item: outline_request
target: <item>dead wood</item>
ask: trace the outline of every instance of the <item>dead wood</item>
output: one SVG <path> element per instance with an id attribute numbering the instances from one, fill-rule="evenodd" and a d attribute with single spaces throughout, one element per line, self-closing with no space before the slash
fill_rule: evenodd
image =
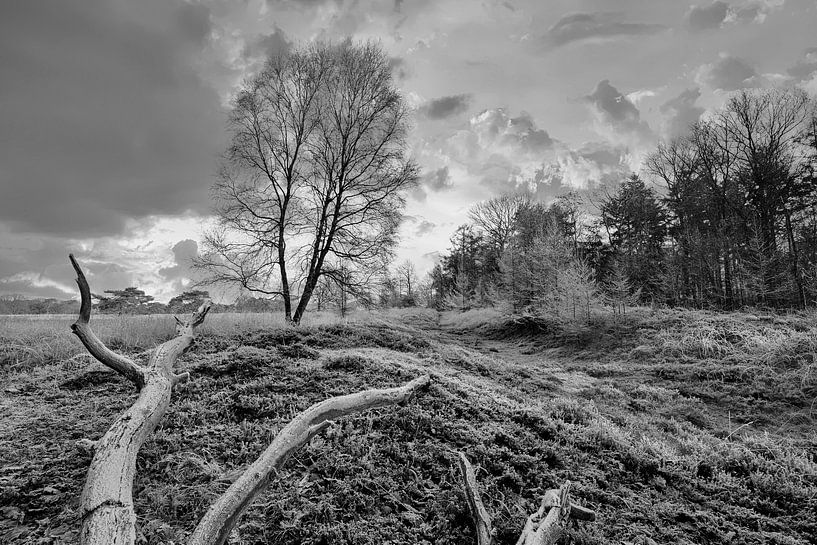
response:
<path id="1" fill-rule="evenodd" d="M 559 489 L 548 490 L 545 494 L 538 510 L 529 516 L 516 545 L 555 545 L 571 519 L 575 520 L 594 521 L 596 516 L 593 511 L 570 502 L 570 482 L 568 481 Z M 466 498 L 475 528 L 477 545 L 491 545 L 493 541 L 493 532 L 490 517 L 485 509 L 481 499 L 473 468 L 465 455 L 459 452 L 459 462 Z"/>
<path id="2" fill-rule="evenodd" d="M 288 457 L 326 427 L 329 420 L 370 409 L 406 402 L 418 392 L 428 386 L 430 378 L 427 374 L 401 386 L 389 389 L 375 389 L 331 398 L 313 405 L 299 414 L 281 430 L 267 448 L 210 508 L 200 521 L 189 540 L 189 545 L 219 545 L 225 543 L 231 531 L 249 505 L 267 486 Z"/>
<path id="3" fill-rule="evenodd" d="M 195 328 L 202 323 L 210 307 L 208 300 L 187 320 L 177 327 L 177 336 L 154 349 L 147 367 L 141 367 L 131 360 L 112 351 L 103 344 L 90 328 L 91 296 L 87 279 L 72 254 L 70 260 L 77 274 L 77 283 L 80 289 L 81 305 L 78 319 L 72 326 L 72 330 L 95 358 L 133 382 L 139 389 L 138 399 L 113 424 L 101 439 L 93 443 L 94 455 L 88 471 L 80 502 L 81 526 L 80 541 L 87 545 L 131 544 L 135 542 L 135 514 L 133 506 L 132 491 L 137 453 L 169 407 L 172 386 L 181 379 L 173 373 L 173 365 L 178 357 L 193 344 Z"/>
<path id="4" fill-rule="evenodd" d="M 473 468 L 465 455 L 461 451 L 459 454 L 459 465 L 463 481 L 463 485 L 466 498 L 471 516 L 474 523 L 477 540 L 477 545 L 490 545 L 493 538 L 493 531 L 490 518 L 482 502 Z"/>

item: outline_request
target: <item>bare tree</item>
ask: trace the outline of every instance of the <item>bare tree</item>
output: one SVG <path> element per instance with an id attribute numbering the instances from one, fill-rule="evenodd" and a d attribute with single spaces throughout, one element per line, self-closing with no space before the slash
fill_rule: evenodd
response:
<path id="1" fill-rule="evenodd" d="M 516 195 L 506 194 L 479 203 L 473 206 L 469 212 L 469 218 L 478 228 L 487 234 L 490 239 L 496 246 L 500 254 L 503 252 L 513 232 L 514 225 L 517 212 L 531 200 L 525 195 Z"/>
<path id="2" fill-rule="evenodd" d="M 794 213 L 813 205 L 815 192 L 812 180 L 803 176 L 800 168 L 807 153 L 801 144 L 803 135 L 807 133 L 814 115 L 814 104 L 803 90 L 775 90 L 759 92 L 744 90 L 731 99 L 723 112 L 724 122 L 733 139 L 732 153 L 739 165 L 743 188 L 749 203 L 757 212 L 760 235 L 768 258 L 772 259 L 777 248 L 776 234 L 778 219 L 784 218 L 784 232 L 789 248 L 789 260 L 791 279 L 796 286 L 799 305 L 806 306 L 806 299 L 798 263 L 798 250 L 793 233 L 792 218 Z M 776 285 L 770 276 L 768 284 Z"/>
<path id="3" fill-rule="evenodd" d="M 400 278 L 400 282 L 405 288 L 405 297 L 404 301 L 409 305 L 413 305 L 415 300 L 415 293 L 418 280 L 414 263 L 409 260 L 406 260 L 397 267 L 396 272 L 397 276 Z"/>
<path id="4" fill-rule="evenodd" d="M 350 292 L 364 281 L 373 266 L 393 249 L 404 203 L 402 192 L 417 182 L 418 167 L 405 156 L 409 113 L 402 97 L 393 84 L 388 56 L 375 44 L 355 45 L 346 41 L 339 45 L 320 44 L 270 60 L 263 71 L 246 84 L 235 102 L 231 118 L 232 142 L 226 154 L 214 190 L 219 227 L 205 237 L 205 253 L 195 264 L 207 273 L 201 283 L 223 283 L 283 299 L 286 319 L 299 324 L 321 276 L 331 276 L 335 283 L 351 282 Z"/>
<path id="5" fill-rule="evenodd" d="M 310 175 L 308 141 L 313 134 L 319 121 L 319 97 L 329 64 L 325 54 L 316 48 L 271 58 L 261 73 L 247 83 L 235 99 L 229 122 L 232 140 L 224 156 L 213 191 L 219 225 L 217 229 L 204 236 L 205 255 L 194 261 L 194 265 L 207 273 L 202 283 L 235 285 L 255 293 L 282 296 L 287 321 L 291 319 L 292 309 L 291 283 L 288 268 L 287 242 L 306 233 L 308 225 L 300 194 Z"/>

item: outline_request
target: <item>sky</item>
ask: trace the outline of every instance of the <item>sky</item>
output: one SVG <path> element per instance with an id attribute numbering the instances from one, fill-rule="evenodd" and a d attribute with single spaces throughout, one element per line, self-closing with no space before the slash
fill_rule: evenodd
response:
<path id="1" fill-rule="evenodd" d="M 732 91 L 746 87 L 800 87 L 817 96 L 817 2 L 813 0 L 733 0 L 693 4 L 678 0 L 75 0 L 28 0 L 0 3 L 0 293 L 65 299 L 77 295 L 67 254 L 72 251 L 85 266 L 94 293 L 136 285 L 163 302 L 191 285 L 190 259 L 199 252 L 202 233 L 212 224 L 210 194 L 220 156 L 227 143 L 226 114 L 236 90 L 261 67 L 266 57 L 315 40 L 378 40 L 392 60 L 395 81 L 414 113 L 409 152 L 422 168 L 421 184 L 409 193 L 397 260 L 412 259 L 422 273 L 449 247 L 449 238 L 474 203 L 503 193 L 526 190 L 545 202 L 571 189 L 587 194 L 612 185 L 639 169 L 645 156 L 662 140 L 677 136 L 707 111 L 719 107 Z"/>

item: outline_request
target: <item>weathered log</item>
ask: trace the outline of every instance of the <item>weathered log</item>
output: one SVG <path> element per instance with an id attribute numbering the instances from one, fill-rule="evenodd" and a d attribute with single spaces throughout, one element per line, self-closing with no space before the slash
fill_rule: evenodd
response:
<path id="1" fill-rule="evenodd" d="M 374 408 L 406 402 L 422 389 L 428 386 L 430 378 L 427 374 L 402 386 L 389 389 L 375 389 L 331 398 L 313 405 L 299 414 L 282 429 L 267 448 L 208 510 L 202 518 L 188 541 L 188 545 L 220 545 L 225 543 L 235 525 L 254 499 L 268 486 L 272 478 L 290 455 L 296 451 L 327 425 L 329 420 Z"/>
<path id="2" fill-rule="evenodd" d="M 140 367 L 131 360 L 108 349 L 96 336 L 90 328 L 91 300 L 90 290 L 84 273 L 72 254 L 70 260 L 77 274 L 77 282 L 80 289 L 81 301 L 79 316 L 72 329 L 93 356 L 134 383 L 140 390 L 136 400 L 94 445 L 95 452 L 90 466 L 80 500 L 81 527 L 80 542 L 86 545 L 134 544 L 135 540 L 135 513 L 133 508 L 132 489 L 137 453 L 168 408 L 173 384 L 179 381 L 173 373 L 173 365 L 178 357 L 193 344 L 195 328 L 202 323 L 210 307 L 208 300 L 188 320 L 177 327 L 177 336 L 156 348 L 151 356 L 147 367 Z"/>
<path id="3" fill-rule="evenodd" d="M 559 489 L 548 490 L 543 497 L 539 509 L 528 517 L 516 545 L 555 545 L 566 527 L 570 519 L 590 521 L 595 520 L 595 512 L 570 502 L 570 482 L 568 481 Z M 463 453 L 459 453 L 460 468 L 465 492 L 476 533 L 477 545 L 491 545 L 493 538 L 490 517 L 483 505 L 472 466 Z"/>

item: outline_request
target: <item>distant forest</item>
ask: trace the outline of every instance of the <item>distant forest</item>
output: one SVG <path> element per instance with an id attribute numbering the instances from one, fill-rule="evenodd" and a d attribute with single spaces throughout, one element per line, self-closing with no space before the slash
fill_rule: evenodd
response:
<path id="1" fill-rule="evenodd" d="M 452 247 L 432 272 L 425 293 L 432 305 L 464 308 L 507 302 L 516 310 L 543 310 L 567 317 L 589 316 L 593 308 L 605 304 L 620 310 L 631 304 L 651 304 L 728 310 L 748 306 L 782 309 L 817 305 L 817 121 L 813 103 L 805 93 L 789 90 L 745 91 L 735 94 L 722 109 L 694 124 L 687 135 L 660 146 L 646 160 L 644 174 L 654 185 L 633 174 L 615 190 L 586 202 L 575 193 L 564 195 L 548 207 L 523 196 L 502 196 L 479 204 L 470 211 L 470 221 L 459 228 L 451 239 Z"/>

